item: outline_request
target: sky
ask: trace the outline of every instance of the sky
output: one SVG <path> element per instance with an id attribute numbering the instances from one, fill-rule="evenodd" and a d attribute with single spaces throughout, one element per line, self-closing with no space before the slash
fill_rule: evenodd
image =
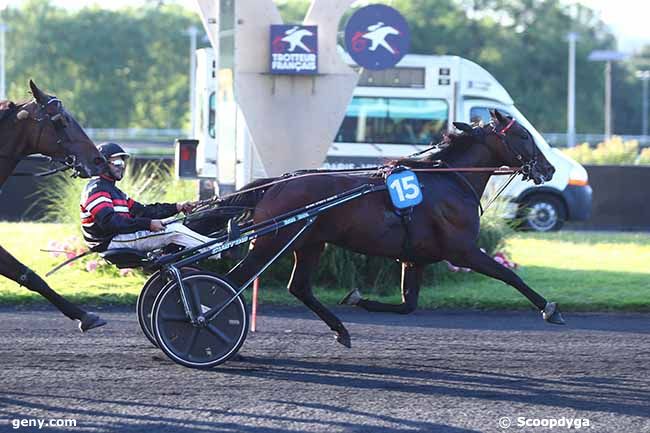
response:
<path id="1" fill-rule="evenodd" d="M 618 39 L 619 45 L 618 49 L 625 52 L 631 53 L 646 44 L 650 44 L 650 28 L 648 24 L 650 17 L 650 1 L 645 0 L 565 0 L 569 3 L 579 2 L 590 7 L 598 12 L 603 20 L 611 29 Z M 114 9 L 132 5 L 144 4 L 146 0 L 54 0 L 54 3 L 67 8 L 78 8 L 97 3 L 103 7 Z M 195 0 L 172 0 L 191 9 L 196 11 Z M 0 0 L 0 10 L 8 4 L 16 5 L 25 0 Z"/>

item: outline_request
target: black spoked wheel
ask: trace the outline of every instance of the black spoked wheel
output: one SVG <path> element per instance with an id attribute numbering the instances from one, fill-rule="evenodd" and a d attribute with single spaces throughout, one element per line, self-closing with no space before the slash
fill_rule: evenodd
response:
<path id="1" fill-rule="evenodd" d="M 236 354 L 243 344 L 248 332 L 249 320 L 245 302 L 242 296 L 236 296 L 236 289 L 219 275 L 204 272 L 183 276 L 182 280 L 190 295 L 189 301 L 195 312 L 205 313 L 215 307 L 222 307 L 229 303 L 215 318 L 203 324 L 192 325 L 185 312 L 179 288 L 175 282 L 170 282 L 163 288 L 155 302 L 152 318 L 153 332 L 158 345 L 164 353 L 176 363 L 193 368 L 209 368 L 223 363 Z"/>
<path id="2" fill-rule="evenodd" d="M 156 347 L 159 347 L 153 334 L 151 322 L 152 310 L 157 297 L 163 288 L 164 284 L 164 280 L 161 276 L 159 270 L 150 277 L 144 285 L 137 299 L 136 309 L 138 321 L 142 331 L 148 340 Z M 191 272 L 200 272 L 200 268 L 188 267 L 183 267 L 180 274 L 185 275 Z"/>

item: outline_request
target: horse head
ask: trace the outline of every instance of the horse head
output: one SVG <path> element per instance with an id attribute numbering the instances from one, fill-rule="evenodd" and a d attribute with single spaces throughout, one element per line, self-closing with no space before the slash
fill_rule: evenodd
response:
<path id="1" fill-rule="evenodd" d="M 466 134 L 476 137 L 490 148 L 495 157 L 500 163 L 514 167 L 519 168 L 525 180 L 531 179 L 537 185 L 552 179 L 555 169 L 537 146 L 531 133 L 513 118 L 502 113 L 497 110 L 490 110 L 492 120 L 490 124 L 474 127 L 464 123 L 454 122 L 455 126 Z"/>
<path id="2" fill-rule="evenodd" d="M 16 114 L 16 121 L 24 126 L 27 139 L 27 145 L 23 152 L 25 155 L 39 153 L 56 159 L 72 166 L 76 174 L 83 178 L 87 178 L 104 173 L 108 168 L 106 160 L 99 152 L 93 142 L 74 118 L 64 107 L 61 101 L 53 95 L 48 95 L 38 88 L 31 79 L 29 83 L 34 99 L 20 107 Z"/>

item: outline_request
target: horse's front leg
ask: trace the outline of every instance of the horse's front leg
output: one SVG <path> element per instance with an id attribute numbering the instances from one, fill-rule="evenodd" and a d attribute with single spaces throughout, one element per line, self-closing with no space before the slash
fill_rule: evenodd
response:
<path id="1" fill-rule="evenodd" d="M 543 297 L 527 285 L 519 276 L 509 269 L 500 264 L 486 254 L 477 247 L 472 248 L 455 255 L 449 258 L 453 265 L 471 268 L 475 271 L 490 277 L 503 281 L 516 289 L 538 308 L 547 322 L 555 324 L 565 324 L 556 302 L 549 302 Z"/>
<path id="2" fill-rule="evenodd" d="M 291 278 L 288 285 L 289 292 L 299 299 L 329 326 L 336 334 L 336 341 L 349 348 L 351 347 L 351 339 L 349 334 L 342 322 L 313 295 L 311 283 L 311 276 L 317 266 L 325 243 L 319 242 L 313 244 L 301 247 L 294 251 L 294 267 Z"/>
<path id="3" fill-rule="evenodd" d="M 49 286 L 42 278 L 15 258 L 2 247 L 0 245 L 0 274 L 14 281 L 30 290 L 40 294 L 59 309 L 64 315 L 71 319 L 80 321 L 79 327 L 82 332 L 101 326 L 106 325 L 105 321 L 95 314 L 86 312 L 74 304 L 68 301 L 53 290 Z"/>
<path id="4" fill-rule="evenodd" d="M 340 304 L 355 305 L 371 312 L 386 312 L 402 314 L 408 314 L 413 312 L 417 308 L 420 288 L 425 265 L 417 265 L 411 262 L 402 262 L 402 278 L 401 282 L 402 302 L 398 304 L 385 303 L 363 298 L 358 289 L 354 289 L 339 302 Z"/>

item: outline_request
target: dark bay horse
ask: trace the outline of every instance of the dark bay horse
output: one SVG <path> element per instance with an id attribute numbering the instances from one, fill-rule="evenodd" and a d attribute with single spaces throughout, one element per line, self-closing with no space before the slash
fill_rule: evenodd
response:
<path id="1" fill-rule="evenodd" d="M 43 154 L 72 168 L 78 176 L 85 178 L 101 174 L 108 168 L 106 161 L 78 123 L 64 108 L 60 100 L 43 92 L 30 80 L 29 84 L 34 99 L 23 103 L 16 103 L 9 101 L 0 101 L 0 187 L 4 184 L 22 158 L 32 154 Z M 80 321 L 79 328 L 84 331 L 106 324 L 99 316 L 87 312 L 63 298 L 50 288 L 44 280 L 0 246 L 0 274 L 35 292 L 40 294 L 53 304 L 65 315 L 71 319 Z"/>
<path id="2" fill-rule="evenodd" d="M 480 219 L 478 211 L 479 201 L 492 172 L 453 173 L 419 172 L 418 176 L 424 199 L 413 211 L 409 230 L 405 230 L 401 219 L 394 211 L 386 193 L 370 194 L 325 212 L 292 245 L 295 260 L 293 272 L 288 287 L 289 291 L 320 317 L 336 334 L 336 340 L 347 347 L 351 345 L 349 333 L 339 319 L 313 295 L 310 279 L 326 242 L 363 254 L 401 259 L 403 263 L 402 289 L 405 301 L 400 307 L 366 301 L 356 302 L 369 310 L 384 311 L 391 308 L 411 310 L 415 308 L 424 267 L 428 264 L 445 260 L 500 280 L 512 286 L 530 300 L 548 322 L 562 324 L 563 320 L 556 304 L 547 300 L 524 283 L 515 273 L 496 262 L 477 247 Z M 468 124 L 454 123 L 463 133 L 450 135 L 446 149 L 415 158 L 398 160 L 395 164 L 415 168 L 430 168 L 440 159 L 449 167 L 498 167 L 504 165 L 520 168 L 526 177 L 539 184 L 551 179 L 555 170 L 537 147 L 530 133 L 513 119 L 494 111 L 492 124 L 473 128 Z M 271 186 L 267 189 L 248 192 L 223 201 L 224 205 L 255 206 L 254 221 L 259 222 L 364 184 L 378 184 L 384 182 L 382 177 L 344 174 L 326 174 L 321 176 L 301 177 Z M 301 227 L 289 226 L 272 235 L 261 237 L 254 241 L 247 256 L 227 275 L 234 283 L 241 285 L 279 251 Z M 269 178 L 248 184 L 244 189 L 264 184 Z"/>

